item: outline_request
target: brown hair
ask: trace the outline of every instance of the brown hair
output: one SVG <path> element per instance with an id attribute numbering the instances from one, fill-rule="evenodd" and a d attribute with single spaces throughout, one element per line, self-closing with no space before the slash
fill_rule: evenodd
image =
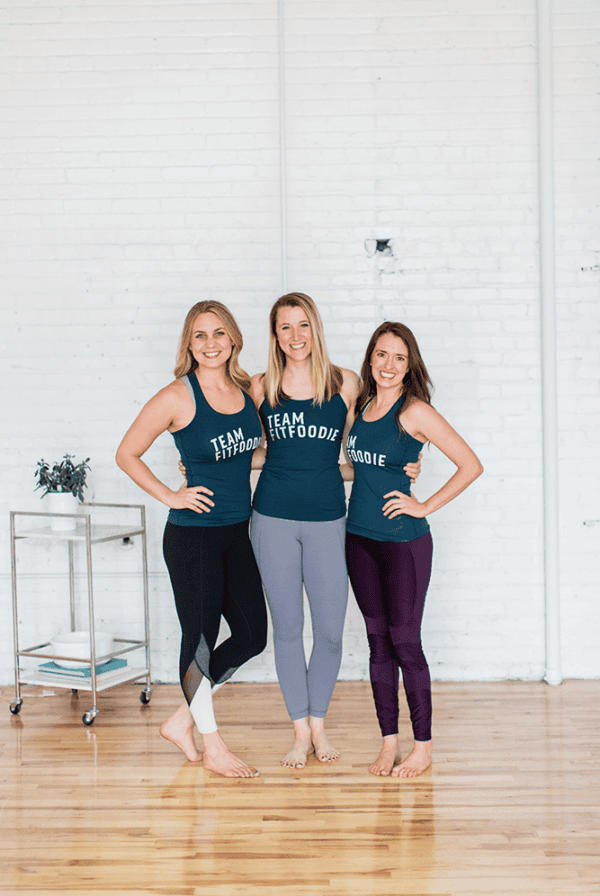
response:
<path id="1" fill-rule="evenodd" d="M 198 367 L 198 363 L 193 356 L 190 347 L 194 324 L 198 315 L 211 312 L 219 317 L 233 345 L 231 354 L 227 361 L 226 370 L 227 376 L 234 385 L 246 392 L 250 389 L 251 380 L 249 376 L 239 363 L 238 358 L 243 346 L 243 338 L 238 325 L 234 317 L 227 307 L 218 301 L 209 300 L 197 303 L 187 312 L 179 344 L 174 372 L 175 377 L 180 378 L 193 371 Z"/>
<path id="2" fill-rule="evenodd" d="M 434 387 L 423 360 L 415 337 L 411 330 L 403 324 L 397 322 L 385 321 L 373 333 L 368 344 L 361 370 L 361 388 L 355 404 L 355 415 L 358 416 L 376 393 L 376 384 L 372 374 L 371 367 L 372 356 L 379 338 L 388 333 L 401 339 L 406 344 L 408 351 L 408 369 L 403 379 L 402 386 L 402 393 L 404 401 L 396 414 L 396 420 L 401 433 L 405 432 L 399 421 L 400 413 L 406 409 L 413 401 L 418 400 L 431 404 L 431 397 Z"/>
<path id="3" fill-rule="evenodd" d="M 286 360 L 285 355 L 279 345 L 276 331 L 277 315 L 280 308 L 287 307 L 297 307 L 301 308 L 310 324 L 312 340 L 311 361 L 311 373 L 315 389 L 314 404 L 320 404 L 325 400 L 329 401 L 334 395 L 340 392 L 343 381 L 343 374 L 340 368 L 330 362 L 326 346 L 322 320 L 314 301 L 307 295 L 294 292 L 282 296 L 274 303 L 269 316 L 269 347 L 267 369 L 264 378 L 265 394 L 271 407 L 278 405 L 287 397 L 281 386 Z"/>

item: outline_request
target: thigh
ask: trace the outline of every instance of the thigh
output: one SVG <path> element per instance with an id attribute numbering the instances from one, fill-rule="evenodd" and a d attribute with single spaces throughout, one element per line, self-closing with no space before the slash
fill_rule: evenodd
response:
<path id="1" fill-rule="evenodd" d="M 395 543 L 385 543 L 384 590 L 388 617 L 393 626 L 411 625 L 420 627 L 424 610 L 425 600 L 430 578 L 433 546 L 430 532 L 411 542 Z"/>
<path id="2" fill-rule="evenodd" d="M 231 527 L 230 538 L 225 557 L 225 584 L 222 613 L 232 632 L 242 623 L 257 635 L 264 629 L 266 633 L 266 610 L 261 578 L 249 536 L 248 523 L 244 522 Z"/>
<path id="3" fill-rule="evenodd" d="M 211 650 L 217 639 L 225 589 L 223 554 L 218 531 L 203 527 L 176 526 L 167 522 L 163 542 L 163 550 L 172 585 L 177 613 L 184 633 L 201 633 Z"/>
<path id="4" fill-rule="evenodd" d="M 252 545 L 260 573 L 273 623 L 275 629 L 302 626 L 304 617 L 303 608 L 301 546 L 298 536 L 298 522 L 265 516 L 254 512 L 252 519 Z"/>
<path id="5" fill-rule="evenodd" d="M 341 638 L 345 616 L 348 594 L 348 579 L 345 558 L 345 518 L 329 522 L 305 522 L 301 523 L 302 575 L 313 619 L 317 622 L 321 632 L 334 640 Z"/>
<path id="6" fill-rule="evenodd" d="M 378 543 L 362 536 L 346 533 L 346 557 L 348 572 L 355 597 L 363 615 L 367 618 L 373 618 L 385 616 L 385 607 L 380 570 L 380 565 L 377 558 Z"/>

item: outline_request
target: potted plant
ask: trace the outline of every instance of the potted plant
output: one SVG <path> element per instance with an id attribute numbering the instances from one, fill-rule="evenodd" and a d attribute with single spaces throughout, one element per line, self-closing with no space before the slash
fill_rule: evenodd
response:
<path id="1" fill-rule="evenodd" d="M 48 496 L 48 508 L 50 513 L 76 513 L 78 502 L 83 500 L 83 489 L 86 485 L 87 472 L 90 468 L 87 463 L 88 458 L 78 464 L 74 464 L 72 456 L 65 454 L 62 461 L 51 466 L 45 460 L 38 461 L 38 467 L 34 475 L 37 480 L 37 484 L 34 490 L 43 489 L 41 497 Z M 66 531 L 74 529 L 76 522 L 75 518 L 60 517 L 52 517 L 51 522 L 51 528 L 56 531 Z"/>

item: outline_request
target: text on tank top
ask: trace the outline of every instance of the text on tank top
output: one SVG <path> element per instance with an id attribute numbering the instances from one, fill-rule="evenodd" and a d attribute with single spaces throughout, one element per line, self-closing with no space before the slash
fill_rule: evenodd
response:
<path id="1" fill-rule="evenodd" d="M 347 411 L 342 395 L 338 394 L 320 405 L 314 404 L 312 398 L 303 400 L 286 399 L 273 408 L 266 400 L 260 405 L 259 411 L 267 441 L 267 457 L 257 485 L 253 503 L 256 510 L 263 515 L 285 519 L 308 521 L 332 521 L 344 517 L 346 507 L 344 487 L 339 467 L 340 448 Z"/>
<path id="2" fill-rule="evenodd" d="M 168 518 L 171 523 L 188 526 L 217 526 L 234 524 L 248 519 L 251 512 L 250 470 L 253 451 L 259 446 L 262 436 L 260 422 L 252 399 L 244 393 L 244 406 L 242 410 L 233 414 L 223 414 L 213 409 L 205 398 L 195 372 L 192 372 L 183 379 L 195 403 L 196 412 L 190 424 L 172 434 L 185 468 L 188 487 L 204 485 L 214 493 L 211 499 L 215 505 L 210 512 L 197 513 L 190 509 L 171 509 Z"/>
<path id="3" fill-rule="evenodd" d="M 387 500 L 384 495 L 395 490 L 410 495 L 411 483 L 403 468 L 408 463 L 416 462 L 424 444 L 408 434 L 399 430 L 395 414 L 404 401 L 402 396 L 383 417 L 375 421 L 364 421 L 363 416 L 365 408 L 355 421 L 347 438 L 346 449 L 354 467 L 354 480 L 348 508 L 347 531 L 380 541 L 402 542 L 414 540 L 429 531 L 429 524 L 425 518 L 415 518 L 404 514 L 391 520 L 383 514 L 383 507 Z"/>

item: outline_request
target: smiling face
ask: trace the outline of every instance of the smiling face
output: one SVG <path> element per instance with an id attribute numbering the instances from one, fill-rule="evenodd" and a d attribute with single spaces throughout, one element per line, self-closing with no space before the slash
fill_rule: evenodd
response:
<path id="1" fill-rule="evenodd" d="M 226 363 L 232 354 L 233 344 L 220 318 L 213 312 L 206 312 L 198 315 L 193 324 L 190 345 L 190 351 L 200 367 L 215 369 Z"/>
<path id="2" fill-rule="evenodd" d="M 409 354 L 407 345 L 402 339 L 390 333 L 384 333 L 377 341 L 371 357 L 371 371 L 378 389 L 388 389 L 392 388 L 401 390 L 404 377 L 409 369 Z"/>
<path id="3" fill-rule="evenodd" d="M 312 349 L 312 333 L 310 323 L 303 309 L 297 306 L 283 306 L 278 309 L 275 326 L 275 330 L 279 346 L 287 357 L 296 361 L 306 360 L 310 356 Z"/>

